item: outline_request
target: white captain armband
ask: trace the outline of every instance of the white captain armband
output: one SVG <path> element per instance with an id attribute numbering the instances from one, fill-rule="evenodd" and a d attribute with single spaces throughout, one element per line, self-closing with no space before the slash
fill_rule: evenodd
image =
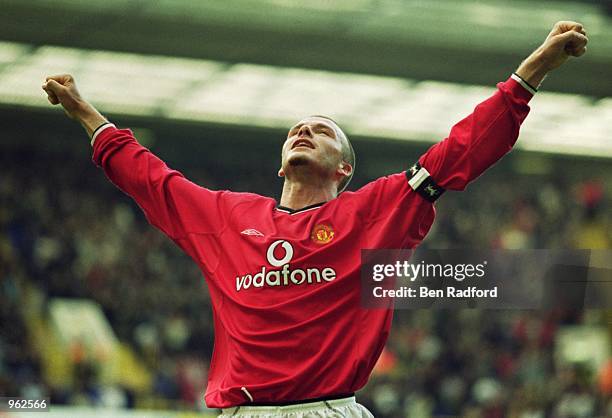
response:
<path id="1" fill-rule="evenodd" d="M 428 171 L 417 162 L 406 171 L 406 175 L 410 187 L 428 201 L 433 202 L 438 199 L 444 192 L 446 190 L 436 184 L 431 177 Z"/>

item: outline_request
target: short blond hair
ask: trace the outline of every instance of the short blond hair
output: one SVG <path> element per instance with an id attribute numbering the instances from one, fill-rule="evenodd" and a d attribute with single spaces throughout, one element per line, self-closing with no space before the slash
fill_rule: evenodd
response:
<path id="1" fill-rule="evenodd" d="M 346 176 L 339 184 L 337 190 L 338 194 L 345 190 L 352 178 L 355 171 L 355 152 L 350 141 L 347 136 L 336 121 L 329 117 L 324 115 L 311 115 L 310 117 L 322 118 L 330 121 L 336 126 L 337 130 L 341 135 L 344 139 L 342 146 L 342 155 L 343 161 L 349 163 L 352 168 L 350 175 Z"/>

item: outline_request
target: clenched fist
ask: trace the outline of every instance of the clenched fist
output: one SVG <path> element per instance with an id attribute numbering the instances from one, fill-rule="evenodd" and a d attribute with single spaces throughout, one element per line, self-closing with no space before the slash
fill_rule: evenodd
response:
<path id="1" fill-rule="evenodd" d="M 535 50 L 521 65 L 516 72 L 519 76 L 534 86 L 538 86 L 544 78 L 548 72 L 557 68 L 567 61 L 570 56 L 579 57 L 586 52 L 588 40 L 585 29 L 582 24 L 571 21 L 561 21 L 556 23 L 551 31 L 542 45 Z"/>
<path id="2" fill-rule="evenodd" d="M 562 65 L 570 56 L 579 57 L 586 52 L 588 40 L 586 33 L 581 23 L 569 21 L 561 21 L 556 23 L 545 41 L 536 51 L 540 53 L 541 57 L 548 65 L 550 71 Z"/>
<path id="3" fill-rule="evenodd" d="M 86 104 L 78 91 L 74 80 L 72 76 L 68 74 L 61 74 L 63 75 L 58 75 L 46 77 L 46 79 L 42 86 L 43 90 L 47 93 L 49 102 L 54 105 L 61 104 L 68 115 L 73 118 L 77 118 L 77 114 L 82 107 Z"/>
<path id="4" fill-rule="evenodd" d="M 76 86 L 75 81 L 71 75 L 66 74 L 52 76 L 46 77 L 45 81 L 41 87 L 47 94 L 48 101 L 54 105 L 60 104 L 68 116 L 79 121 L 91 136 L 94 129 L 107 121 L 95 108 L 82 98 Z"/>

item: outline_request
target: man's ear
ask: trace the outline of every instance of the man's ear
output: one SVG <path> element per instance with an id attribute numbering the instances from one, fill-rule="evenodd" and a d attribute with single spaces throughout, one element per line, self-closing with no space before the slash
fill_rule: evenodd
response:
<path id="1" fill-rule="evenodd" d="M 353 168 L 352 167 L 349 163 L 343 161 L 339 163 L 336 173 L 341 175 L 348 176 L 352 173 Z"/>
<path id="2" fill-rule="evenodd" d="M 278 177 L 284 177 L 285 175 L 284 171 L 283 171 L 282 167 L 281 167 L 278 172 Z"/>

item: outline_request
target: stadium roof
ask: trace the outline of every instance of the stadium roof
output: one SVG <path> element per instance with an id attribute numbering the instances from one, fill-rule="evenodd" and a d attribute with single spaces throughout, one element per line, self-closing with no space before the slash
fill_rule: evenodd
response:
<path id="1" fill-rule="evenodd" d="M 74 75 L 82 93 L 104 112 L 176 120 L 189 120 L 277 128 L 287 128 L 298 119 L 311 114 L 326 114 L 338 120 L 350 134 L 368 137 L 389 138 L 407 141 L 435 142 L 446 136 L 451 126 L 471 111 L 474 105 L 491 94 L 493 86 L 462 85 L 436 81 L 419 81 L 411 79 L 250 64 L 230 63 L 218 61 L 46 46 L 39 47 L 22 43 L 0 42 L 0 104 L 51 109 L 40 86 L 45 75 L 68 72 Z M 518 148 L 548 152 L 612 157 L 612 143 L 609 138 L 612 121 L 612 98 L 598 99 L 569 94 L 540 92 L 534 100 L 536 109 L 525 122 Z"/>
<path id="2" fill-rule="evenodd" d="M 576 20 L 585 23 L 590 37 L 589 52 L 579 62 L 567 64 L 546 82 L 547 90 L 603 97 L 612 95 L 612 21 L 594 1 L 465 0 L 410 1 L 406 0 L 235 0 L 211 1 L 175 0 L 138 1 L 131 0 L 3 0 L 0 16 L 0 40 L 33 44 L 207 59 L 231 63 L 248 63 L 411 78 L 418 80 L 434 80 L 470 84 L 490 85 L 511 70 L 543 40 L 556 20 Z"/>

